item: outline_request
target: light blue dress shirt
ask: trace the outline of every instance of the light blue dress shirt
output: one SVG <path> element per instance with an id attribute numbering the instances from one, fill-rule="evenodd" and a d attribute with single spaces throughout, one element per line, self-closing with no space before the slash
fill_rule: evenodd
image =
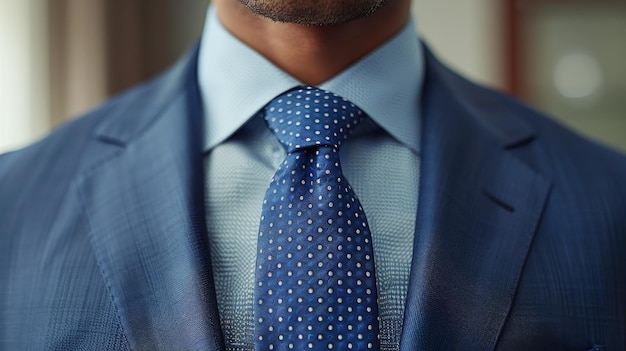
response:
<path id="1" fill-rule="evenodd" d="M 230 34 L 217 19 L 214 9 L 209 7 L 200 49 L 198 75 L 205 116 L 206 216 L 221 324 L 228 350 L 254 350 L 253 294 L 257 236 L 263 198 L 270 179 L 287 154 L 257 112 L 273 98 L 288 89 L 302 84 Z M 411 262 L 417 207 L 419 176 L 420 96 L 423 79 L 423 53 L 415 32 L 414 24 L 411 19 L 401 31 L 377 49 L 319 87 L 337 93 L 359 106 L 369 117 L 342 147 L 340 154 L 343 171 L 361 201 L 371 229 L 375 259 L 381 323 L 381 350 L 398 350 Z"/>

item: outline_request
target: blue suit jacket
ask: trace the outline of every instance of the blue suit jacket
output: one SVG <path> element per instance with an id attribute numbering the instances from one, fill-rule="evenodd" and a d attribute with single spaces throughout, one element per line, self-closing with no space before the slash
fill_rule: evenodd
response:
<path id="1" fill-rule="evenodd" d="M 626 159 L 577 136 L 506 97 L 469 83 L 444 67 L 428 53 L 426 79 L 422 99 L 423 122 L 421 178 L 413 261 L 400 350 L 592 350 L 626 350 Z M 223 348 L 208 245 L 203 198 L 202 115 L 196 78 L 197 55 L 195 51 L 158 79 L 123 94 L 93 112 L 66 125 L 35 145 L 0 157 L 0 349 L 113 350 L 121 349 L 218 350 Z"/>

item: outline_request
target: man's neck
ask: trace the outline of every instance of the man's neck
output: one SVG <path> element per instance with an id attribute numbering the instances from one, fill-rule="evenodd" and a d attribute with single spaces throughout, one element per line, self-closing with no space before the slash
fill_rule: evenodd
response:
<path id="1" fill-rule="evenodd" d="M 236 0 L 214 0 L 217 14 L 224 27 L 240 40 L 255 50 L 282 69 L 305 84 L 318 85 L 333 77 L 370 52 L 394 35 L 405 25 L 409 15 L 410 0 L 392 0 L 370 16 L 339 25 L 315 26 L 276 22 L 254 14 Z"/>

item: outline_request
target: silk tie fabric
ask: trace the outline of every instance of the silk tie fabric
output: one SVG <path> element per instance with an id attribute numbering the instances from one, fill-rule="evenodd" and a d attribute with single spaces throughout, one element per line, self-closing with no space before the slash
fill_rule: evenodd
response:
<path id="1" fill-rule="evenodd" d="M 258 240 L 255 297 L 255 345 L 257 350 L 379 350 L 379 325 L 374 264 L 371 235 L 363 210 L 354 192 L 342 174 L 339 159 L 339 148 L 351 131 L 365 115 L 358 107 L 333 93 L 312 87 L 301 87 L 285 93 L 272 100 L 264 109 L 266 123 L 287 150 L 287 156 L 272 179 L 264 200 Z"/>

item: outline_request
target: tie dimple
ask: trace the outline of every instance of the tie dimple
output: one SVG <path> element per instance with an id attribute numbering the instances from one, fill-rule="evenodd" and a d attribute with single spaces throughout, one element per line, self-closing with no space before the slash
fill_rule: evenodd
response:
<path id="1" fill-rule="evenodd" d="M 303 87 L 283 94 L 270 102 L 264 109 L 265 118 L 270 128 L 285 147 L 288 154 L 271 181 L 264 200 L 258 241 L 255 296 L 255 342 L 257 350 L 378 350 L 378 336 L 379 332 L 374 263 L 370 231 L 362 208 L 352 189 L 343 176 L 339 161 L 338 147 L 364 115 L 357 106 L 334 94 L 314 87 Z"/>

